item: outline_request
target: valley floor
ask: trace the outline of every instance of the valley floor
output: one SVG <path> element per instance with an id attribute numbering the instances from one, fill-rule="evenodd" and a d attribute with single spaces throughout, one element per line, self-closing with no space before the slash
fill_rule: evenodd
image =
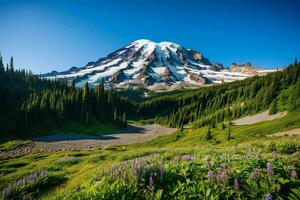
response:
<path id="1" fill-rule="evenodd" d="M 5 157 L 18 156 L 26 154 L 41 152 L 73 151 L 88 150 L 94 150 L 104 148 L 110 145 L 115 145 L 128 144 L 146 141 L 154 138 L 158 136 L 169 134 L 175 131 L 177 129 L 163 127 L 157 124 L 144 125 L 130 124 L 127 127 L 127 128 L 117 131 L 110 133 L 105 133 L 94 135 L 90 135 L 78 133 L 59 133 L 51 134 L 44 136 L 34 138 L 26 144 L 22 145 L 15 149 L 1 153 L 0 155 Z"/>

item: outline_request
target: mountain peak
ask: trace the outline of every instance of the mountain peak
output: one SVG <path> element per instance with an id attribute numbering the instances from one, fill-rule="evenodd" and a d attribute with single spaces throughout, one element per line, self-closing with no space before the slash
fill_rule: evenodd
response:
<path id="1" fill-rule="evenodd" d="M 130 43 L 133 44 L 140 44 L 141 45 L 151 43 L 156 43 L 152 41 L 147 39 L 140 39 L 136 40 Z"/>
<path id="2" fill-rule="evenodd" d="M 119 49 L 103 58 L 101 58 L 94 62 L 90 62 L 85 66 L 80 68 L 76 68 L 63 72 L 52 74 L 48 74 L 46 77 L 60 79 L 75 80 L 77 86 L 82 86 L 87 82 L 91 85 L 96 85 L 103 81 L 109 86 L 120 88 L 131 86 L 138 86 L 150 88 L 159 88 L 163 85 L 169 86 L 172 85 L 182 84 L 194 87 L 197 86 L 210 83 L 220 83 L 243 79 L 249 76 L 241 73 L 234 73 L 227 71 L 219 64 L 213 64 L 198 51 L 191 49 L 187 49 L 176 43 L 165 41 L 157 43 L 147 39 L 140 39 L 134 41 L 128 45 Z"/>
<path id="3" fill-rule="evenodd" d="M 158 47 L 164 48 L 169 47 L 173 48 L 177 48 L 181 47 L 180 45 L 173 42 L 165 41 L 164 41 L 157 43 L 153 41 L 146 39 L 138 39 L 140 40 L 136 40 L 132 42 L 131 42 L 129 46 L 135 45 L 136 46 L 141 47 L 147 45 L 160 46 Z"/>

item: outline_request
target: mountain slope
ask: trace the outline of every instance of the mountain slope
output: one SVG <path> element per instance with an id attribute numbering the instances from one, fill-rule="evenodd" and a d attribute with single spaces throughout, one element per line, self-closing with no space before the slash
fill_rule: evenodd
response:
<path id="1" fill-rule="evenodd" d="M 104 81 L 106 86 L 121 88 L 134 86 L 145 87 L 152 89 L 162 89 L 180 85 L 187 86 L 195 86 L 204 85 L 210 83 L 216 83 L 229 82 L 246 78 L 253 75 L 258 75 L 258 73 L 244 73 L 245 71 L 236 68 L 232 71 L 225 69 L 222 64 L 213 64 L 199 52 L 191 49 L 187 49 L 180 45 L 170 42 L 164 42 L 156 43 L 152 41 L 143 39 L 137 40 L 94 62 L 90 62 L 85 66 L 81 68 L 74 67 L 67 71 L 58 73 L 50 73 L 43 75 L 48 78 L 65 79 L 70 80 L 74 79 L 77 86 L 81 87 L 87 82 L 91 85 L 98 85 L 100 81 Z M 250 66 L 251 70 L 256 71 Z"/>

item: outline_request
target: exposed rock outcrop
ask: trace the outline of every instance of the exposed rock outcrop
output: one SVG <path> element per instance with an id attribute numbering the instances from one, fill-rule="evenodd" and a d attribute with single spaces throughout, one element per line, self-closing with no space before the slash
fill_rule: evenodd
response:
<path id="1" fill-rule="evenodd" d="M 190 73 L 189 75 L 190 79 L 196 82 L 200 85 L 204 85 L 210 83 L 209 79 L 207 79 L 207 78 L 200 75 L 194 73 Z"/>
<path id="2" fill-rule="evenodd" d="M 112 83 L 118 83 L 122 82 L 127 79 L 126 75 L 124 74 L 123 70 L 121 70 L 116 72 L 109 78 L 109 82 Z"/>

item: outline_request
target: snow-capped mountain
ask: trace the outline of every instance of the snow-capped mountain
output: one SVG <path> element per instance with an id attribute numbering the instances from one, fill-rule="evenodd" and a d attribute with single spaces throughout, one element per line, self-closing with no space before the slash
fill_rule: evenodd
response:
<path id="1" fill-rule="evenodd" d="M 135 86 L 142 87 L 146 87 L 150 89 L 164 89 L 175 88 L 178 86 L 197 86 L 206 84 L 228 82 L 243 79 L 253 75 L 253 73 L 248 73 L 244 70 L 238 70 L 244 68 L 240 66 L 234 66 L 234 70 L 231 71 L 224 68 L 222 64 L 213 64 L 199 52 L 191 49 L 187 49 L 180 45 L 170 42 L 162 42 L 158 43 L 148 40 L 137 40 L 122 48 L 117 50 L 103 58 L 101 58 L 95 62 L 89 62 L 86 66 L 79 68 L 73 67 L 67 71 L 61 72 L 53 71 L 42 76 L 49 78 L 75 80 L 76 86 L 81 87 L 87 82 L 91 85 L 97 85 L 103 80 L 107 87 L 114 87 L 121 88 Z"/>

